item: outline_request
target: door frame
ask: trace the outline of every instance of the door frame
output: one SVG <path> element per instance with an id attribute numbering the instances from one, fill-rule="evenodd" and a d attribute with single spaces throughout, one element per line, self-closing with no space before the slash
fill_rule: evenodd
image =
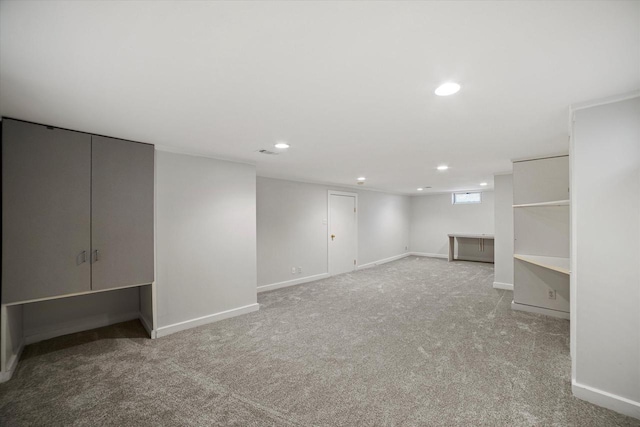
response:
<path id="1" fill-rule="evenodd" d="M 355 199 L 355 230 L 354 234 L 355 244 L 355 253 L 354 255 L 356 262 L 354 266 L 354 271 L 358 269 L 359 264 L 358 257 L 358 213 L 359 215 L 358 206 L 358 193 L 352 192 L 337 191 L 333 190 L 327 190 L 327 235 L 326 233 L 327 240 L 327 274 L 331 277 L 330 245 L 331 215 L 331 195 L 354 197 Z"/>

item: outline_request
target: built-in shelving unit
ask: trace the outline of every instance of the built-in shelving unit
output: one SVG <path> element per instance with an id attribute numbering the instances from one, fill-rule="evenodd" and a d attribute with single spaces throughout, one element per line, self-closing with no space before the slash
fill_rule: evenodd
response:
<path id="1" fill-rule="evenodd" d="M 559 272 L 565 274 L 570 274 L 570 267 L 569 258 L 527 255 L 514 254 L 514 258 L 523 261 L 545 268 Z"/>
<path id="2" fill-rule="evenodd" d="M 569 319 L 569 290 L 570 268 L 569 239 L 570 206 L 569 193 L 569 165 L 568 156 L 553 157 L 514 162 L 514 202 L 513 206 L 514 224 L 514 299 L 511 308 L 519 310 L 545 314 Z"/>
<path id="3" fill-rule="evenodd" d="M 537 207 L 556 206 L 569 206 L 570 202 L 570 200 L 559 200 L 555 201 L 543 202 L 535 203 L 521 204 L 517 205 L 513 205 L 513 208 Z"/>

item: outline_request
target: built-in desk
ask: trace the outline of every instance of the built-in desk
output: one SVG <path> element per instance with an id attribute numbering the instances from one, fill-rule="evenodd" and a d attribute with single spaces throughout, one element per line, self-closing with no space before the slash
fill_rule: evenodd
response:
<path id="1" fill-rule="evenodd" d="M 484 240 L 494 240 L 494 235 L 490 234 L 470 234 L 454 233 L 452 234 L 448 234 L 449 240 L 449 249 L 448 262 L 455 260 L 455 242 L 457 238 L 478 239 L 479 250 L 480 252 L 484 251 Z"/>

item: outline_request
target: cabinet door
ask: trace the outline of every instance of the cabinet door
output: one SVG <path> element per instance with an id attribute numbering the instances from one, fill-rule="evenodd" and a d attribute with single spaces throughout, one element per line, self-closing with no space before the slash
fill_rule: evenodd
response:
<path id="1" fill-rule="evenodd" d="M 151 145 L 92 135 L 92 255 L 92 289 L 97 290 L 151 283 L 154 279 L 154 147 Z"/>
<path id="2" fill-rule="evenodd" d="M 2 303 L 9 303 L 90 291 L 90 199 L 91 135 L 83 133 L 63 130 L 4 118 L 2 127 Z"/>

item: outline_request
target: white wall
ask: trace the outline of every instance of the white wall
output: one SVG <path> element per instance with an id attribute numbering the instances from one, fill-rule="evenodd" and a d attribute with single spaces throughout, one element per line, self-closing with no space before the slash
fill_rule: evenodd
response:
<path id="1" fill-rule="evenodd" d="M 409 229 L 410 197 L 366 190 L 335 187 L 269 178 L 257 177 L 257 228 L 258 286 L 272 285 L 284 282 L 301 280 L 327 274 L 327 206 L 329 189 L 358 193 L 358 266 L 404 254 L 409 240 Z M 291 274 L 291 267 L 302 267 L 302 274 Z"/>
<path id="2" fill-rule="evenodd" d="M 512 290 L 514 281 L 514 261 L 513 257 L 514 249 L 514 240 L 513 203 L 513 174 L 506 175 L 496 175 L 494 178 L 494 201 L 495 235 L 495 252 L 494 281 L 498 286 L 503 285 L 507 289 L 509 284 Z"/>
<path id="3" fill-rule="evenodd" d="M 75 332 L 96 328 L 138 318 L 139 308 L 139 288 L 134 288 L 124 289 L 46 301 L 24 304 L 23 317 L 23 333 L 27 344 L 54 337 Z"/>
<path id="4" fill-rule="evenodd" d="M 358 254 L 360 266 L 375 262 L 406 253 L 409 249 L 410 231 L 410 215 L 411 197 L 371 191 L 358 191 L 358 225 L 359 229 L 358 234 L 359 247 Z"/>
<path id="5" fill-rule="evenodd" d="M 575 111 L 572 144 L 572 251 L 571 300 L 574 392 L 577 396 L 621 412 L 640 418 L 640 98 L 636 98 Z"/>
<path id="6" fill-rule="evenodd" d="M 256 298 L 256 181 L 255 166 L 161 151 L 156 151 L 156 197 L 157 305 L 158 335 L 163 335 L 227 316 L 229 310 L 241 309 L 237 314 L 248 308 L 257 309 Z"/>
<path id="7" fill-rule="evenodd" d="M 446 257 L 448 253 L 448 233 L 494 234 L 494 191 L 485 191 L 482 195 L 482 204 L 464 204 L 452 205 L 451 193 L 420 196 L 412 197 L 411 212 L 411 234 L 410 251 L 415 252 Z"/>

